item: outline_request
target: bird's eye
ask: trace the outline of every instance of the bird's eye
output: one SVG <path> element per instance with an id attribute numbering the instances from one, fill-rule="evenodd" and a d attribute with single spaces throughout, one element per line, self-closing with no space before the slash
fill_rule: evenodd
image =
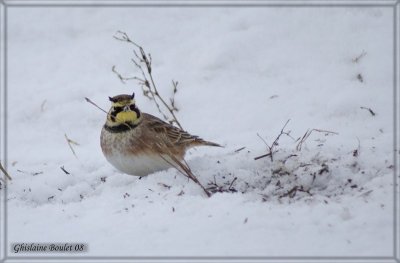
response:
<path id="1" fill-rule="evenodd" d="M 129 106 L 130 110 L 135 111 L 136 107 L 135 104 L 132 104 Z"/>
<path id="2" fill-rule="evenodd" d="M 114 107 L 114 111 L 116 112 L 120 112 L 124 109 L 121 107 Z"/>

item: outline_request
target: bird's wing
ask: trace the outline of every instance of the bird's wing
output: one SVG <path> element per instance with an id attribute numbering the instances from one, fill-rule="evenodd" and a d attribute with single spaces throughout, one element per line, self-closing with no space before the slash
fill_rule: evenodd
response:
<path id="1" fill-rule="evenodd" d="M 147 127 L 158 135 L 164 137 L 170 144 L 174 145 L 189 144 L 197 140 L 201 140 L 198 136 L 192 135 L 185 131 L 181 129 L 163 121 L 155 116 L 145 113 L 145 118 L 147 122 Z"/>

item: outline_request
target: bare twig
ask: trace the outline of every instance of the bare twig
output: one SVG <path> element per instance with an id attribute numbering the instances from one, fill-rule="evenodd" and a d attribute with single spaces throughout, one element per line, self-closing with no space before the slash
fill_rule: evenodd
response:
<path id="1" fill-rule="evenodd" d="M 310 196 L 312 196 L 312 193 L 311 195 L 310 190 L 305 190 L 302 185 L 300 186 L 295 186 L 287 192 L 279 196 L 279 198 L 282 198 L 288 196 L 290 198 L 296 197 L 295 196 L 297 192 L 302 192 L 306 193 Z"/>
<path id="2" fill-rule="evenodd" d="M 299 142 L 296 147 L 296 150 L 299 151 L 301 150 L 302 146 L 302 144 L 306 141 L 313 131 L 325 133 L 329 134 L 333 134 L 338 135 L 338 134 L 339 133 L 330 131 L 318 129 L 312 129 L 310 130 L 308 129 Z"/>
<path id="3" fill-rule="evenodd" d="M 102 111 L 108 115 L 106 116 L 111 116 L 109 113 L 100 107 L 95 103 L 88 98 L 86 96 L 85 99 L 86 101 Z M 131 128 L 132 127 L 128 125 L 128 124 L 121 121 L 122 124 L 123 122 L 123 125 L 127 126 L 130 130 Z M 115 118 L 118 120 L 121 120 L 117 118 L 118 117 L 112 116 Z"/>
<path id="4" fill-rule="evenodd" d="M 364 109 L 369 111 L 372 116 L 375 116 L 377 114 L 370 108 L 364 107 L 360 107 L 360 109 Z"/>
<path id="5" fill-rule="evenodd" d="M 43 171 L 33 172 L 24 171 L 19 169 L 17 169 L 18 172 L 26 174 L 29 174 L 33 176 L 39 175 L 44 173 Z"/>
<path id="6" fill-rule="evenodd" d="M 353 59 L 352 60 L 353 63 L 358 63 L 361 59 L 362 58 L 367 54 L 363 49 L 362 53 Z"/>
<path id="7" fill-rule="evenodd" d="M 115 39 L 132 44 L 140 51 L 138 52 L 134 51 L 135 57 L 136 59 L 132 58 L 132 61 L 135 65 L 142 73 L 143 79 L 135 78 L 137 80 L 141 83 L 142 89 L 145 88 L 144 95 L 149 95 L 154 101 L 156 105 L 158 110 L 163 116 L 167 121 L 168 118 L 162 111 L 158 101 L 167 109 L 170 114 L 172 118 L 169 123 L 176 123 L 179 128 L 183 129 L 175 114 L 177 110 L 175 106 L 175 101 L 173 96 L 170 105 L 161 97 L 154 80 L 152 73 L 152 59 L 150 54 L 146 53 L 142 47 L 130 39 L 126 33 L 118 30 L 114 37 Z M 176 93 L 177 89 L 178 82 L 173 82 L 174 90 L 174 94 Z M 120 76 L 121 81 L 126 80 L 129 78 L 124 78 L 118 73 L 116 74 Z M 115 71 L 115 66 L 112 70 Z M 144 65 L 145 71 L 143 68 Z"/>
<path id="8" fill-rule="evenodd" d="M 172 111 L 176 111 L 176 112 L 180 110 L 176 107 L 175 102 L 175 96 L 178 90 L 177 88 L 178 86 L 178 82 L 173 80 L 172 79 L 173 91 L 173 95 L 170 99 L 171 104 L 170 106 L 172 110 Z"/>
<path id="9" fill-rule="evenodd" d="M 61 166 L 60 168 L 64 173 L 68 175 L 69 174 L 71 174 L 63 167 L 65 166 Z"/>
<path id="10" fill-rule="evenodd" d="M 75 157 L 77 158 L 77 156 L 72 146 L 72 144 L 78 146 L 80 145 L 76 142 L 68 138 L 66 134 L 64 134 L 66 140 L 68 144 L 68 145 L 70 148 Z"/>
<path id="11" fill-rule="evenodd" d="M 206 188 L 213 193 L 217 193 L 217 192 L 221 193 L 226 192 L 237 192 L 237 190 L 233 187 L 232 187 L 234 183 L 237 179 L 237 177 L 234 177 L 232 181 L 230 183 L 229 181 L 224 183 L 223 185 L 220 185 L 217 183 L 215 175 L 214 176 L 214 181 L 209 182 L 208 185 L 210 187 Z"/>
<path id="12" fill-rule="evenodd" d="M 237 179 L 237 177 L 235 177 L 231 182 L 228 188 L 230 191 L 233 184 Z"/>
<path id="13" fill-rule="evenodd" d="M 264 142 L 268 149 L 268 153 L 254 158 L 254 160 L 257 160 L 265 157 L 270 156 L 271 162 L 273 162 L 273 154 L 277 151 L 274 151 L 275 148 L 278 144 L 278 142 L 281 136 L 283 135 L 287 135 L 287 136 L 292 138 L 292 139 L 294 138 L 290 136 L 290 130 L 289 132 L 285 132 L 284 130 L 290 120 L 291 119 L 289 119 L 282 128 L 279 135 L 277 136 L 271 146 L 269 146 L 265 140 L 262 137 L 257 134 L 259 138 L 261 138 L 263 142 Z"/>
<path id="14" fill-rule="evenodd" d="M 11 176 L 10 176 L 3 166 L 0 160 L 0 171 L 3 172 L 3 173 L 7 179 L 12 180 Z"/>
<path id="15" fill-rule="evenodd" d="M 136 79 L 138 78 L 135 77 L 124 77 L 118 72 L 117 72 L 115 68 L 117 67 L 114 64 L 112 67 L 112 72 L 114 72 L 120 80 L 121 82 L 125 84 L 127 80 Z"/>
<path id="16" fill-rule="evenodd" d="M 285 164 L 287 160 L 288 160 L 293 157 L 297 157 L 299 155 L 295 154 L 291 154 L 283 160 L 282 163 Z"/>
<path id="17" fill-rule="evenodd" d="M 159 182 L 158 185 L 162 186 L 168 189 L 168 190 L 171 189 L 171 186 L 164 183 Z"/>
<path id="18" fill-rule="evenodd" d="M 235 150 L 234 152 L 237 153 L 245 149 L 247 147 L 242 147 L 240 148 Z"/>
<path id="19" fill-rule="evenodd" d="M 100 107 L 95 103 L 89 99 L 90 98 L 85 97 L 85 100 L 89 103 L 93 105 L 97 108 L 99 109 L 108 115 L 108 114 L 109 113 Z"/>

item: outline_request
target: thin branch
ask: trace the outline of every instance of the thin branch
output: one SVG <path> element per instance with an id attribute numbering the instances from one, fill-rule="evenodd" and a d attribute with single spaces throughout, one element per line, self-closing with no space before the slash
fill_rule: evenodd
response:
<path id="1" fill-rule="evenodd" d="M 363 49 L 362 53 L 353 59 L 352 60 L 353 63 L 358 63 L 362 57 L 363 58 L 365 55 L 366 57 L 367 51 L 366 53 Z"/>
<path id="2" fill-rule="evenodd" d="M 85 100 L 89 103 L 93 105 L 97 108 L 99 109 L 108 115 L 108 114 L 109 113 L 100 107 L 95 103 L 89 99 L 90 98 L 85 97 Z"/>
<path id="3" fill-rule="evenodd" d="M 233 184 L 237 179 L 237 177 L 234 177 L 234 178 L 230 184 L 228 188 L 230 190 Z"/>
<path id="4" fill-rule="evenodd" d="M 271 146 L 269 146 L 267 142 L 258 134 L 257 135 L 258 137 L 262 139 L 262 140 L 265 144 L 267 146 L 268 150 L 267 154 L 262 155 L 254 158 L 254 160 L 257 160 L 265 157 L 270 156 L 271 162 L 273 162 L 273 154 L 277 151 L 274 151 L 274 149 L 278 144 L 278 142 L 280 138 L 282 135 L 286 135 L 291 138 L 293 139 L 294 138 L 290 136 L 290 130 L 289 132 L 285 132 L 284 130 L 290 120 L 291 119 L 289 119 L 282 128 L 279 135 L 277 136 Z"/>
<path id="5" fill-rule="evenodd" d="M 61 166 L 60 169 L 66 174 L 71 174 L 63 167 L 65 166 Z"/>
<path id="6" fill-rule="evenodd" d="M 115 39 L 132 44 L 139 49 L 140 53 L 139 55 L 135 50 L 134 53 L 136 58 L 139 62 L 135 61 L 133 58 L 132 61 L 135 65 L 135 66 L 139 68 L 142 73 L 144 81 L 142 79 L 142 88 L 146 87 L 151 96 L 154 100 L 156 104 L 158 110 L 163 116 L 167 120 L 168 120 L 167 116 L 163 113 L 157 101 L 158 99 L 168 111 L 172 117 L 172 122 L 177 124 L 179 128 L 183 130 L 182 126 L 178 120 L 175 114 L 176 108 L 174 105 L 170 105 L 161 97 L 154 80 L 152 73 L 152 60 L 151 55 L 146 53 L 142 47 L 130 39 L 126 33 L 121 31 L 117 31 L 117 34 L 113 36 Z M 174 87 L 174 91 L 176 88 L 177 82 L 173 82 Z M 142 67 L 143 64 L 146 70 L 147 76 L 145 73 Z"/>
<path id="7" fill-rule="evenodd" d="M 127 81 L 133 79 L 138 79 L 135 77 L 124 77 L 118 72 L 117 72 L 115 68 L 117 67 L 114 64 L 112 67 L 112 72 L 115 73 L 120 80 L 121 82 L 125 84 L 126 82 Z"/>
<path id="8" fill-rule="evenodd" d="M 363 107 L 359 107 L 362 109 L 368 110 L 372 116 L 375 116 L 376 114 L 371 108 Z"/>
<path id="9" fill-rule="evenodd" d="M 110 116 L 112 115 L 100 107 L 95 103 L 88 98 L 86 96 L 85 99 L 86 101 L 102 111 L 108 115 L 106 116 Z M 117 119 L 115 120 L 119 120 L 122 124 L 126 126 L 130 129 L 131 129 L 131 126 L 130 126 L 126 123 L 122 121 L 116 117 L 113 117 Z"/>
<path id="10" fill-rule="evenodd" d="M 77 158 L 77 156 L 72 146 L 72 144 L 78 146 L 79 146 L 79 144 L 72 140 L 68 138 L 66 134 L 64 134 L 64 135 L 69 147 L 71 150 L 74 156 Z"/>
<path id="11" fill-rule="evenodd" d="M 12 180 L 11 176 L 10 176 L 3 166 L 0 160 L 0 171 L 3 172 L 3 173 L 7 179 Z"/>
<path id="12" fill-rule="evenodd" d="M 242 147 L 240 148 L 235 150 L 234 152 L 237 153 L 245 149 L 247 147 Z"/>

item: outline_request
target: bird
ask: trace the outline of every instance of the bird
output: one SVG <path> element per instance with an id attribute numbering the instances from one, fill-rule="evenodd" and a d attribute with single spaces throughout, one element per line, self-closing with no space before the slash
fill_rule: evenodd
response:
<path id="1" fill-rule="evenodd" d="M 118 170 L 126 174 L 138 176 L 142 177 L 159 171 L 168 169 L 172 167 L 179 168 L 186 167 L 184 157 L 187 150 L 193 147 L 202 146 L 206 146 L 223 147 L 219 144 L 204 140 L 198 136 L 193 135 L 148 113 L 141 112 L 135 102 L 135 92 L 131 95 L 123 94 L 110 97 L 111 107 L 107 114 L 106 121 L 102 128 L 100 139 L 101 148 L 104 155 L 108 162 Z"/>

